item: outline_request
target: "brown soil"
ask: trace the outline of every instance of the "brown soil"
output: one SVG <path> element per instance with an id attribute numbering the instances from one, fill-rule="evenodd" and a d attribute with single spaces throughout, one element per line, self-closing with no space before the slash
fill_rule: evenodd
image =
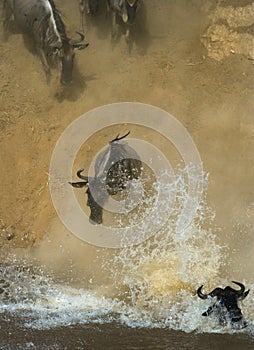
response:
<path id="1" fill-rule="evenodd" d="M 71 122 L 87 111 L 98 106 L 119 101 L 137 101 L 159 106 L 174 115 L 187 129 L 195 141 L 204 164 L 204 169 L 210 173 L 208 196 L 209 203 L 216 211 L 218 225 L 224 229 L 223 239 L 235 238 L 242 232 L 250 237 L 250 225 L 253 221 L 253 180 L 254 176 L 253 157 L 253 137 L 254 133 L 253 112 L 254 68 L 249 51 L 254 48 L 242 46 L 239 52 L 236 48 L 238 42 L 234 42 L 234 52 L 227 49 L 214 60 L 212 56 L 213 45 L 209 45 L 208 52 L 201 42 L 202 36 L 208 37 L 210 27 L 218 22 L 219 6 L 227 8 L 231 3 L 235 10 L 230 10 L 230 22 L 225 22 L 225 10 L 221 19 L 225 27 L 232 31 L 229 23 L 239 23 L 239 18 L 233 22 L 232 15 L 241 11 L 238 6 L 248 7 L 253 12 L 252 1 L 190 1 L 146 0 L 138 14 L 137 22 L 133 29 L 134 47 L 129 55 L 123 36 L 113 49 L 110 40 L 110 25 L 103 12 L 88 27 L 87 36 L 90 46 L 84 51 L 77 52 L 75 61 L 74 84 L 69 88 L 61 88 L 56 70 L 50 86 L 47 85 L 39 59 L 26 48 L 21 34 L 11 34 L 6 42 L 0 41 L 0 153 L 2 168 L 0 176 L 1 191 L 0 214 L 0 244 L 4 249 L 9 246 L 24 247 L 40 240 L 48 230 L 53 219 L 57 217 L 50 198 L 48 183 L 48 175 L 50 158 L 56 142 L 60 135 Z M 57 1 L 70 35 L 79 29 L 78 1 Z M 254 42 L 250 29 L 251 23 L 246 26 L 247 13 L 238 35 L 250 35 L 249 46 Z M 246 253 L 247 262 L 252 247 L 242 241 L 240 248 Z M 220 41 L 220 46 L 228 47 L 228 35 Z M 230 36 L 231 42 L 235 36 Z"/>

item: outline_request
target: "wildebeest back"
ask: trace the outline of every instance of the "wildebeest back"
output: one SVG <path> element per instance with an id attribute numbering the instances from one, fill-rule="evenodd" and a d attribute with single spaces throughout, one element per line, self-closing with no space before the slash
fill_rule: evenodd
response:
<path id="1" fill-rule="evenodd" d="M 137 153 L 133 148 L 129 146 L 127 142 L 122 140 L 110 143 L 106 150 L 105 150 L 98 155 L 95 165 L 95 170 L 96 178 L 102 178 L 106 179 L 107 190 L 110 195 L 116 194 L 118 192 L 126 188 L 127 182 L 134 179 L 138 179 L 140 177 L 142 169 L 142 163 Z"/>

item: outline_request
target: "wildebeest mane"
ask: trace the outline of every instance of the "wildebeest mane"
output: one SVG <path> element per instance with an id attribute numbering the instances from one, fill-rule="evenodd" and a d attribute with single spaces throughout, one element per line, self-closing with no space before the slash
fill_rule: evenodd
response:
<path id="1" fill-rule="evenodd" d="M 60 15 L 60 13 L 58 9 L 57 9 L 55 4 L 53 0 L 48 0 L 52 8 L 53 14 L 55 21 L 57 29 L 62 40 L 66 40 L 67 38 L 66 32 L 65 25 Z"/>

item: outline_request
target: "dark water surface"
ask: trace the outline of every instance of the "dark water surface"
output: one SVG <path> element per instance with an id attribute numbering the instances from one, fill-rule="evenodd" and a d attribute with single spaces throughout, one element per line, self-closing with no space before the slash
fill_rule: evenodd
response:
<path id="1" fill-rule="evenodd" d="M 173 331 L 166 329 L 145 329 L 141 328 L 135 329 L 113 323 L 111 324 L 94 325 L 62 327 L 48 330 L 33 330 L 25 329 L 22 325 L 22 321 L 5 316 L 0 323 L 1 331 L 0 338 L 1 350 L 32 349 L 42 350 L 46 349 L 58 350 L 109 349 L 113 350 L 122 349 L 152 349 L 157 350 L 164 349 L 173 350 L 177 349 L 228 350 L 250 350 L 254 349 L 254 339 L 245 334 L 202 334 L 188 333 L 177 331 Z"/>

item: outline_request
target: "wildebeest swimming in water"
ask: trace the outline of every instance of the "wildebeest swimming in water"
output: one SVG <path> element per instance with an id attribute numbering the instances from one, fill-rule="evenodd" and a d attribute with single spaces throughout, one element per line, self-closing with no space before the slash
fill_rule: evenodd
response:
<path id="1" fill-rule="evenodd" d="M 229 286 L 226 286 L 224 289 L 220 288 L 216 288 L 208 294 L 203 294 L 202 289 L 203 285 L 198 288 L 197 292 L 198 296 L 202 299 L 206 299 L 209 297 L 214 298 L 212 297 L 217 297 L 217 301 L 204 312 L 201 316 L 208 316 L 214 312 L 218 314 L 220 324 L 223 325 L 227 323 L 227 315 L 231 323 L 232 327 L 237 328 L 243 328 L 247 326 L 247 322 L 243 320 L 243 315 L 238 305 L 238 300 L 242 300 L 249 294 L 249 290 L 245 291 L 245 287 L 241 282 L 231 281 L 240 287 L 240 290 L 236 290 Z"/>
<path id="2" fill-rule="evenodd" d="M 129 132 L 121 137 L 118 136 L 110 142 L 106 150 L 102 151 L 98 156 L 95 162 L 95 176 L 92 178 L 82 175 L 83 169 L 79 170 L 76 175 L 84 181 L 80 182 L 69 182 L 73 187 L 80 188 L 87 186 L 87 193 L 88 197 L 87 204 L 90 208 L 90 222 L 98 224 L 101 224 L 103 220 L 102 215 L 103 210 L 101 206 L 106 202 L 109 195 L 114 195 L 126 189 L 128 182 L 134 179 L 140 178 L 142 170 L 142 163 L 136 151 L 124 141 L 121 141 L 131 132 Z M 100 206 L 93 197 L 89 187 L 92 187 L 96 191 L 96 195 L 99 200 Z M 105 188 L 106 184 L 106 195 L 102 188 Z"/>
<path id="3" fill-rule="evenodd" d="M 26 36 L 31 38 L 42 63 L 48 82 L 49 82 L 51 73 L 49 65 L 49 59 L 54 57 L 61 67 L 61 75 L 60 80 L 62 84 L 67 84 L 71 83 L 72 79 L 73 63 L 76 49 L 81 50 L 86 48 L 89 44 L 81 44 L 84 39 L 84 35 L 77 32 L 79 39 L 71 39 L 67 36 L 65 26 L 59 12 L 54 4 L 53 0 L 4 0 L 3 4 L 4 30 L 5 34 L 9 25 L 9 20 L 13 15 L 15 24 L 20 31 Z"/>

